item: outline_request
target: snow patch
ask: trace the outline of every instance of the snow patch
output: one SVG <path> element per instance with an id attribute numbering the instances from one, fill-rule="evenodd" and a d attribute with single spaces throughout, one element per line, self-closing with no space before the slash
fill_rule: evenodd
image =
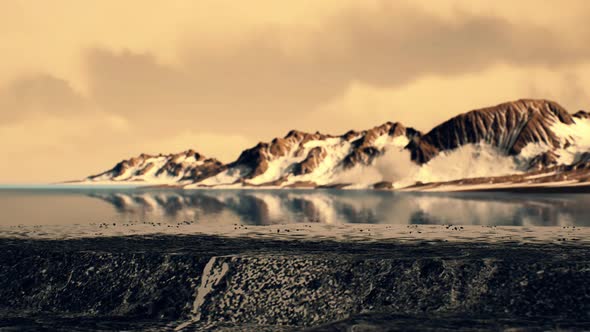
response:
<path id="1" fill-rule="evenodd" d="M 395 188 L 400 188 L 412 185 L 418 182 L 428 183 L 433 182 L 442 182 L 462 179 L 517 174 L 523 172 L 518 161 L 513 156 L 507 156 L 499 149 L 489 144 L 483 143 L 465 145 L 454 150 L 443 152 L 425 164 L 420 166 L 411 161 L 410 151 L 402 149 L 389 149 L 371 166 L 358 166 L 340 174 L 336 179 L 343 183 L 354 183 L 353 188 L 367 188 L 372 184 L 382 181 L 393 182 Z"/>
<path id="2" fill-rule="evenodd" d="M 201 185 L 204 186 L 212 186 L 233 185 L 243 177 L 249 170 L 239 167 L 233 167 L 235 168 L 230 168 L 219 173 L 214 176 L 207 178 L 200 182 L 190 185 L 185 186 L 186 189 L 196 188 Z"/>
<path id="3" fill-rule="evenodd" d="M 296 147 L 291 149 L 288 155 L 280 157 L 274 160 L 269 161 L 267 170 L 262 174 L 248 181 L 250 184 L 258 185 L 278 180 L 285 176 L 289 174 L 296 164 L 302 162 L 307 156 L 308 151 L 307 149 L 299 156 L 295 156 Z"/>
<path id="4" fill-rule="evenodd" d="M 421 167 L 415 177 L 416 181 L 427 182 L 434 182 L 449 181 L 461 179 L 507 175 L 523 173 L 514 157 L 507 156 L 497 148 L 488 144 L 480 143 L 478 144 L 468 144 L 451 151 L 443 152 L 426 164 Z"/>

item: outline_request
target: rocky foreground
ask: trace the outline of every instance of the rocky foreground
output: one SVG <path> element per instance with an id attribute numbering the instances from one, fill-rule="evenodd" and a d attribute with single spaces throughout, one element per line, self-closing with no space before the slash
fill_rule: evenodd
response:
<path id="1" fill-rule="evenodd" d="M 571 244 L 477 243 L 447 243 L 440 241 L 401 243 L 393 241 L 366 243 L 350 243 L 334 241 L 282 241 L 266 239 L 237 239 L 209 236 L 155 236 L 149 237 L 118 237 L 54 240 L 0 239 L 0 329 L 29 330 L 178 330 L 289 330 L 344 331 L 355 326 L 355 331 L 455 329 L 463 330 L 521 328 L 590 330 L 590 251 L 588 246 Z"/>

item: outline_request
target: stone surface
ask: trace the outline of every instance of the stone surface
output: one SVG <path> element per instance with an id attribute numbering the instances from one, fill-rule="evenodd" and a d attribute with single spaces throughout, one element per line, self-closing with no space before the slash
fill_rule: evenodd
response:
<path id="1" fill-rule="evenodd" d="M 52 324 L 68 317 L 79 317 L 81 322 L 94 319 L 114 323 L 126 321 L 128 329 L 135 325 L 197 328 L 214 327 L 261 329 L 272 327 L 281 328 L 352 325 L 362 319 L 373 325 L 397 317 L 425 317 L 460 327 L 471 319 L 482 324 L 481 317 L 499 317 L 512 324 L 528 321 L 544 324 L 551 320 L 590 327 L 590 251 L 585 246 L 504 244 L 386 243 L 349 243 L 325 241 L 286 241 L 220 238 L 200 236 L 157 237 L 149 238 L 109 238 L 54 241 L 0 240 L 0 317 L 0 327 L 31 324 Z"/>

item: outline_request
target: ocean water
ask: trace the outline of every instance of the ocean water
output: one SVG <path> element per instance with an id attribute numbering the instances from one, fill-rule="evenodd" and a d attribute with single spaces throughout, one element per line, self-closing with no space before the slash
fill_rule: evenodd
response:
<path id="1" fill-rule="evenodd" d="M 590 226 L 590 194 L 544 194 L 476 193 L 399 193 L 384 191 L 320 190 L 168 190 L 121 188 L 17 188 L 0 188 L 0 226 L 19 225 L 67 225 L 91 223 L 156 222 L 172 224 L 187 221 L 198 224 L 225 224 L 262 225 L 306 223 L 335 224 L 441 225 L 443 224 L 503 226 Z"/>

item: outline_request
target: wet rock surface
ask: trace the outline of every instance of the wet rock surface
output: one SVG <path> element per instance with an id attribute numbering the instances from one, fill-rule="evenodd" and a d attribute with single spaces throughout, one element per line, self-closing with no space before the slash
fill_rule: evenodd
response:
<path id="1" fill-rule="evenodd" d="M 68 240 L 0 240 L 0 328 L 19 330 L 56 329 L 73 330 L 169 330 L 289 330 L 340 331 L 354 327 L 354 331 L 453 329 L 478 330 L 520 328 L 588 330 L 590 323 L 590 253 L 587 246 L 546 244 L 417 242 L 403 244 L 396 242 L 354 243 L 331 241 L 289 241 L 195 236 L 117 237 Z"/>

